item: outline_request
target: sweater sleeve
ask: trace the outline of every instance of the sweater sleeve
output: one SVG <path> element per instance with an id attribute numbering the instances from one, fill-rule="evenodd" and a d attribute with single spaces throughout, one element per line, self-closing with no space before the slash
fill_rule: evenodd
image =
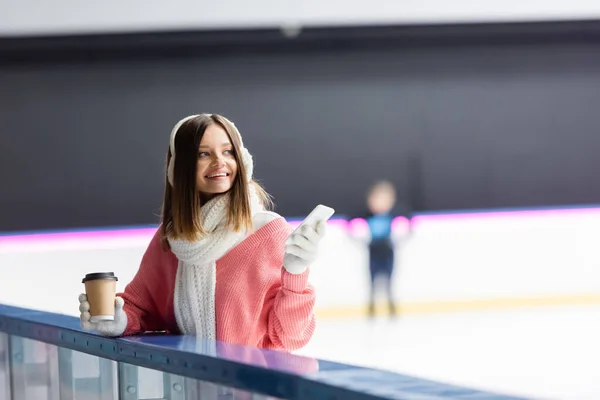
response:
<path id="1" fill-rule="evenodd" d="M 117 294 L 124 299 L 124 310 L 127 316 L 128 322 L 123 336 L 133 335 L 150 331 L 168 331 L 169 327 L 165 320 L 167 304 L 169 303 L 168 294 L 172 292 L 172 288 L 168 288 L 169 277 L 168 272 L 174 257 L 171 252 L 163 250 L 160 241 L 160 232 L 157 231 L 143 255 L 139 269 L 133 279 L 126 287 L 123 293 Z"/>
<path id="2" fill-rule="evenodd" d="M 268 347 L 290 351 L 299 349 L 306 345 L 312 337 L 316 326 L 316 319 L 314 313 L 314 307 L 316 296 L 313 286 L 308 283 L 309 269 L 301 274 L 294 275 L 281 268 L 281 281 L 272 289 L 276 292 L 273 304 L 268 316 L 268 343 L 264 343 L 264 347 Z"/>

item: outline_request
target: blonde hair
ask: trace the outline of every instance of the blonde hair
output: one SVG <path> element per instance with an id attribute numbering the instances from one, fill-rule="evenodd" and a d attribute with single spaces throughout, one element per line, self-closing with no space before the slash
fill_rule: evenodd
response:
<path id="1" fill-rule="evenodd" d="M 237 165 L 237 173 L 231 189 L 223 195 L 229 196 L 229 208 L 227 212 L 227 227 L 237 232 L 243 229 L 248 230 L 252 229 L 252 218 L 250 206 L 250 185 L 254 189 L 262 205 L 267 209 L 272 207 L 272 198 L 261 186 L 257 181 L 248 179 L 249 172 L 242 161 L 242 143 L 240 135 L 235 126 L 227 119 L 217 114 L 202 114 L 187 120 L 178 128 L 175 140 L 175 162 L 173 166 L 173 185 L 171 185 L 165 171 L 165 186 L 160 230 L 162 246 L 169 249 L 167 238 L 171 237 L 177 239 L 192 241 L 206 235 L 199 216 L 202 205 L 200 194 L 196 188 L 197 155 L 199 146 L 205 131 L 209 126 L 216 124 L 225 130 L 232 144 Z M 166 165 L 168 166 L 172 156 L 170 147 L 166 159 Z"/>

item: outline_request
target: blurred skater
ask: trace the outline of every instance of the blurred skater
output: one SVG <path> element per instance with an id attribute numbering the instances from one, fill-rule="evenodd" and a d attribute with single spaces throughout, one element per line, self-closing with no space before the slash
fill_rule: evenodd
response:
<path id="1" fill-rule="evenodd" d="M 368 308 L 368 313 L 372 318 L 375 314 L 375 300 L 378 290 L 378 280 L 385 292 L 390 316 L 396 316 L 396 310 L 393 293 L 392 280 L 394 271 L 395 255 L 395 247 L 392 235 L 392 223 L 395 216 L 393 210 L 396 203 L 396 191 L 393 185 L 387 181 L 377 181 L 367 193 L 367 204 L 368 212 L 365 218 L 369 228 L 370 238 L 368 246 L 369 256 L 370 290 Z"/>

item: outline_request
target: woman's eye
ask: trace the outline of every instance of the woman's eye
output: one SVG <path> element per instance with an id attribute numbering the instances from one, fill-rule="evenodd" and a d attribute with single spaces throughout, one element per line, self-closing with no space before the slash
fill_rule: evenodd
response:
<path id="1" fill-rule="evenodd" d="M 233 155 L 233 150 L 226 150 L 225 149 L 224 154 L 229 155 Z"/>
<path id="2" fill-rule="evenodd" d="M 207 152 L 202 152 L 198 153 L 198 155 L 199 159 L 201 157 L 205 157 L 209 155 L 209 153 Z"/>

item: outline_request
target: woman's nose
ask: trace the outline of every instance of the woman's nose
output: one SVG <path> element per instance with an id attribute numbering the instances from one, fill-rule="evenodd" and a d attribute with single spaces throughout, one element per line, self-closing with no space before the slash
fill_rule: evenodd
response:
<path id="1" fill-rule="evenodd" d="M 215 166 L 219 166 L 224 165 L 224 158 L 218 155 L 216 155 L 214 159 L 212 164 Z"/>

